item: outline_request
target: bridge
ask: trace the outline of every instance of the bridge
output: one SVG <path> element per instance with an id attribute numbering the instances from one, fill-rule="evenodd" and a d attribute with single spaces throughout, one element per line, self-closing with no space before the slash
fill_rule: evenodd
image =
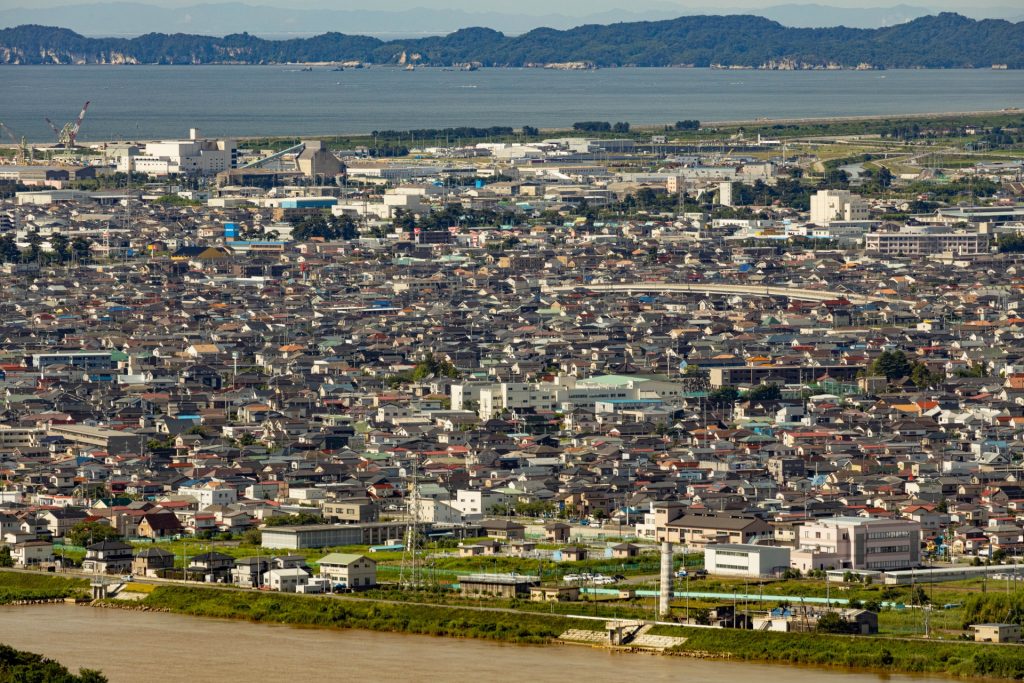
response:
<path id="1" fill-rule="evenodd" d="M 787 298 L 801 301 L 820 302 L 843 299 L 855 304 L 881 303 L 886 304 L 911 304 L 911 301 L 879 296 L 870 296 L 845 292 L 778 286 L 766 286 L 711 283 L 634 282 L 629 283 L 546 286 L 542 289 L 546 293 L 562 293 L 580 289 L 585 289 L 593 292 L 658 293 L 673 293 L 678 292 L 699 295 L 709 295 L 714 294 Z"/>

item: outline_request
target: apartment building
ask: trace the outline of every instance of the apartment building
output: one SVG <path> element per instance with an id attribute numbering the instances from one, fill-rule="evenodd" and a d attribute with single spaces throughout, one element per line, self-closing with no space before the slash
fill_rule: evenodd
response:
<path id="1" fill-rule="evenodd" d="M 952 230 L 910 226 L 894 232 L 880 232 L 866 234 L 864 239 L 865 252 L 889 256 L 917 256 L 948 253 L 963 255 L 969 255 L 989 252 L 991 241 L 988 234 L 964 230 Z"/>
<path id="2" fill-rule="evenodd" d="M 791 554 L 791 567 L 805 572 L 814 569 L 860 569 L 880 571 L 911 568 L 920 564 L 921 526 L 917 522 L 900 519 L 882 519 L 851 517 L 834 517 L 810 521 L 799 528 L 798 548 Z"/>
<path id="3" fill-rule="evenodd" d="M 869 216 L 869 205 L 863 198 L 846 190 L 820 190 L 810 198 L 810 219 L 812 223 L 825 226 L 834 221 L 842 221 L 846 222 L 867 220 Z"/>

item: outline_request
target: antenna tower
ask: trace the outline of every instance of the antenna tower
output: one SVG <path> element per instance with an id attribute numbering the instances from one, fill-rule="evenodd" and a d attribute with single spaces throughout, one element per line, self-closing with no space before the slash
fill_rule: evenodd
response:
<path id="1" fill-rule="evenodd" d="M 420 569 L 418 558 L 420 542 L 420 509 L 419 505 L 418 472 L 419 465 L 416 455 L 412 455 L 411 466 L 412 470 L 410 479 L 411 487 L 407 508 L 407 524 L 405 529 L 402 559 L 399 580 L 399 585 L 404 588 L 417 587 L 421 584 Z"/>

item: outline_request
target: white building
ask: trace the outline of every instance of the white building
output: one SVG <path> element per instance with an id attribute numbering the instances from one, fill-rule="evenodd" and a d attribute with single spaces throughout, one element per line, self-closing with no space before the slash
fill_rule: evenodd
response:
<path id="1" fill-rule="evenodd" d="M 462 512 L 449 500 L 437 500 L 426 498 L 419 498 L 412 503 L 419 519 L 422 523 L 439 524 L 459 524 L 466 521 Z"/>
<path id="2" fill-rule="evenodd" d="M 449 504 L 461 512 L 466 521 L 478 521 L 484 516 L 493 514 L 497 506 L 503 506 L 509 503 L 510 497 L 506 494 L 494 491 L 459 489 L 456 493 L 456 499 Z"/>
<path id="3" fill-rule="evenodd" d="M 196 499 L 200 509 L 215 505 L 229 505 L 237 502 L 237 492 L 234 488 L 226 487 L 214 487 L 199 486 L 195 487 L 182 487 L 178 489 L 178 494 L 195 498 Z"/>
<path id="4" fill-rule="evenodd" d="M 798 549 L 791 552 L 791 566 L 803 572 L 815 569 L 863 569 L 879 571 L 914 568 L 920 563 L 921 525 L 917 522 L 901 519 L 846 517 L 816 519 L 803 525 L 799 529 Z"/>
<path id="5" fill-rule="evenodd" d="M 705 567 L 709 573 L 716 575 L 756 578 L 777 576 L 790 567 L 790 549 L 785 547 L 764 546 L 749 544 L 718 544 L 707 546 L 705 550 Z"/>
<path id="6" fill-rule="evenodd" d="M 860 221 L 869 219 L 869 204 L 859 196 L 851 193 L 847 190 L 820 190 L 810 199 L 810 221 L 818 225 L 827 225 L 834 221 Z"/>
<path id="7" fill-rule="evenodd" d="M 299 586 L 303 586 L 308 583 L 310 576 L 304 569 L 293 567 L 295 568 L 277 569 L 273 569 L 267 572 L 264 579 L 264 584 L 274 591 L 293 593 L 297 592 Z"/>
<path id="8" fill-rule="evenodd" d="M 485 420 L 490 419 L 505 410 L 526 409 L 530 408 L 540 410 L 555 410 L 557 406 L 557 391 L 550 385 L 514 382 L 515 383 L 501 383 L 490 388 L 482 389 L 479 396 L 479 416 Z"/>
<path id="9" fill-rule="evenodd" d="M 603 401 L 632 401 L 644 399 L 676 400 L 682 396 L 682 385 L 657 375 L 648 376 L 634 375 L 608 375 L 579 380 L 572 376 L 562 374 L 554 382 L 481 384 L 471 383 L 452 386 L 452 409 L 464 409 L 468 401 L 477 399 L 479 406 L 478 413 L 482 420 L 490 419 L 502 411 L 528 408 L 569 412 L 575 408 L 594 408 L 596 403 Z"/>
<path id="10" fill-rule="evenodd" d="M 235 141 L 231 139 L 217 140 L 208 140 L 199 138 L 197 129 L 191 129 L 189 140 L 169 140 L 146 143 L 141 154 L 137 156 L 123 156 L 118 159 L 118 171 L 126 172 L 130 169 L 135 172 L 157 175 L 180 174 L 213 175 L 236 167 L 238 154 Z"/>
<path id="11" fill-rule="evenodd" d="M 339 585 L 352 589 L 357 588 L 368 588 L 376 585 L 376 561 L 359 554 L 332 553 L 319 560 L 320 576 L 329 579 L 332 584 Z"/>
<path id="12" fill-rule="evenodd" d="M 895 255 L 914 256 L 950 253 L 963 255 L 984 253 L 990 249 L 990 235 L 970 230 L 954 230 L 947 228 L 932 228 L 912 225 L 893 232 L 876 232 L 865 235 L 864 240 L 865 251 L 882 255 Z"/>

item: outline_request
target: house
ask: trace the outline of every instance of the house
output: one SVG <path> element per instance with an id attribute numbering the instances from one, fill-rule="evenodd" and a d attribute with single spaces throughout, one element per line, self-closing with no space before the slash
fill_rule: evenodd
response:
<path id="1" fill-rule="evenodd" d="M 561 560 L 571 562 L 586 560 L 589 553 L 585 547 L 575 546 L 566 546 L 559 551 Z"/>
<path id="2" fill-rule="evenodd" d="M 174 567 L 175 555 L 171 552 L 161 548 L 152 547 L 144 549 L 135 554 L 131 566 L 131 572 L 133 575 L 154 577 L 162 575 L 161 573 Z"/>
<path id="3" fill-rule="evenodd" d="M 148 514 L 139 522 L 136 533 L 139 537 L 155 539 L 178 536 L 184 533 L 184 528 L 175 514 L 168 512 L 158 513 Z"/>
<path id="4" fill-rule="evenodd" d="M 59 508 L 61 509 L 49 510 L 41 515 L 43 520 L 46 522 L 48 530 L 52 538 L 64 538 L 69 530 L 77 524 L 86 520 L 87 515 L 83 510 L 68 508 Z"/>
<path id="5" fill-rule="evenodd" d="M 107 540 L 87 546 L 85 559 L 83 560 L 82 569 L 86 572 L 101 574 L 124 574 L 131 570 L 133 561 L 132 546 L 120 541 Z"/>
<path id="6" fill-rule="evenodd" d="M 639 554 L 640 546 L 632 543 L 625 542 L 611 547 L 611 551 L 613 559 L 625 559 L 637 557 Z"/>
<path id="7" fill-rule="evenodd" d="M 675 511 L 676 507 L 656 507 L 654 512 L 657 529 L 657 540 L 683 544 L 689 547 L 703 548 L 711 543 L 749 543 L 761 537 L 771 537 L 771 527 L 766 521 L 756 516 L 743 514 L 717 513 L 700 514 L 689 513 L 675 519 L 667 518 L 663 510 Z"/>
<path id="8" fill-rule="evenodd" d="M 258 588 L 264 585 L 264 575 L 269 570 L 270 564 L 270 558 L 253 557 L 237 558 L 231 572 L 231 582 L 235 585 L 246 588 Z"/>
<path id="9" fill-rule="evenodd" d="M 990 623 L 984 624 L 975 624 L 971 626 L 975 633 L 974 638 L 976 642 L 1011 643 L 1020 643 L 1022 640 L 1022 633 L 1020 624 Z"/>
<path id="10" fill-rule="evenodd" d="M 579 586 L 568 586 L 560 585 L 558 586 L 535 586 L 530 588 L 530 600 L 536 602 L 570 602 L 579 600 Z"/>
<path id="11" fill-rule="evenodd" d="M 265 579 L 265 585 L 272 590 L 281 592 L 294 593 L 298 591 L 298 587 L 306 585 L 308 583 L 310 576 L 305 570 L 295 567 L 296 568 L 278 569 L 272 569 L 266 572 Z"/>
<path id="12" fill-rule="evenodd" d="M 322 509 L 323 516 L 328 522 L 345 523 L 356 523 L 377 522 L 379 518 L 379 507 L 376 501 L 366 498 L 352 498 L 323 503 Z"/>
<path id="13" fill-rule="evenodd" d="M 331 553 L 320 559 L 318 563 L 320 576 L 329 578 L 334 585 L 350 589 L 357 589 L 371 587 L 376 585 L 376 561 L 359 554 L 337 553 Z"/>
<path id="14" fill-rule="evenodd" d="M 476 574 L 472 575 L 459 576 L 458 580 L 461 594 L 469 596 L 488 596 L 512 598 L 521 595 L 526 595 L 532 587 L 541 585 L 539 577 L 535 576 L 512 574 Z"/>
<path id="15" fill-rule="evenodd" d="M 206 582 L 225 582 L 230 576 L 231 569 L 234 565 L 234 560 L 231 556 L 213 551 L 209 551 L 189 558 L 188 569 L 189 574 L 201 576 Z"/>
<path id="16" fill-rule="evenodd" d="M 525 525 L 510 520 L 496 519 L 483 520 L 480 525 L 488 537 L 507 540 L 523 540 L 525 537 Z"/>
<path id="17" fill-rule="evenodd" d="M 562 543 L 568 541 L 570 534 L 571 526 L 563 522 L 551 522 L 544 525 L 545 536 L 545 540 L 549 542 Z"/>
<path id="18" fill-rule="evenodd" d="M 51 541 L 31 540 L 14 544 L 11 550 L 11 557 L 14 562 L 15 566 L 22 568 L 31 567 L 46 563 L 54 562 L 53 545 Z"/>

